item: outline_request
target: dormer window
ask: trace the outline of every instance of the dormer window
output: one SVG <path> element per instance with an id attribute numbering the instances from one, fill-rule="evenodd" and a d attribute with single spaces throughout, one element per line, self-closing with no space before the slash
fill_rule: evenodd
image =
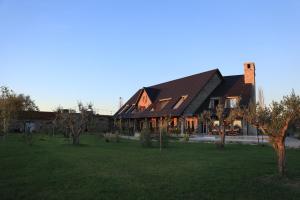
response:
<path id="1" fill-rule="evenodd" d="M 128 103 L 127 106 L 126 104 L 123 108 L 118 114 L 122 114 L 122 113 L 127 111 L 129 107 Z"/>
<path id="2" fill-rule="evenodd" d="M 125 112 L 128 113 L 132 113 L 133 112 L 135 108 L 135 104 L 132 104 L 130 108 Z"/>
<path id="3" fill-rule="evenodd" d="M 236 108 L 238 103 L 238 102 L 237 98 L 227 98 L 225 102 L 225 108 Z"/>
<path id="4" fill-rule="evenodd" d="M 188 95 L 183 95 L 185 96 L 181 96 L 181 97 L 178 102 L 177 102 L 173 108 L 174 109 L 178 109 L 186 99 L 187 99 Z"/>
<path id="5" fill-rule="evenodd" d="M 156 111 L 160 111 L 164 109 L 170 101 L 171 99 L 172 98 L 167 98 L 165 99 L 160 99 L 158 103 L 156 105 L 154 109 Z"/>
<path id="6" fill-rule="evenodd" d="M 215 109 L 220 103 L 220 98 L 216 98 L 218 97 L 214 98 L 211 98 L 210 101 L 209 108 L 211 109 Z"/>

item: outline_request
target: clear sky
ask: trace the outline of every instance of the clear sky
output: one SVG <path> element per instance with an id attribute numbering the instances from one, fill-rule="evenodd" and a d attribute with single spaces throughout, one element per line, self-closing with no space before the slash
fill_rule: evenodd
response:
<path id="1" fill-rule="evenodd" d="M 219 68 L 223 75 L 242 74 L 244 61 L 255 61 L 257 69 L 257 85 L 263 87 L 267 102 L 279 99 L 293 89 L 300 94 L 300 0 L 294 0 L 185 0 L 180 1 L 172 0 L 118 0 L 0 0 L 0 85 L 8 86 L 17 92 L 31 95 L 41 110 L 52 110 L 59 105 L 66 107 L 75 107 L 77 101 L 93 102 L 99 113 L 106 114 L 116 111 L 120 96 L 126 100 L 139 88 L 212 69 Z"/>

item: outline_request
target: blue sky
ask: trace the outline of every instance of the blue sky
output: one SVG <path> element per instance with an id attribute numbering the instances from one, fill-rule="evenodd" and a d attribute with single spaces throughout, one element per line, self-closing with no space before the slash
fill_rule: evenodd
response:
<path id="1" fill-rule="evenodd" d="M 182 1 L 170 0 L 134 0 L 124 1 L 109 0 L 105 1 L 97 0 L 0 0 L 0 85 L 6 85 L 18 92 L 28 94 L 35 100 L 41 110 L 52 110 L 59 105 L 66 107 L 75 107 L 77 101 L 93 102 L 99 113 L 108 114 L 117 110 L 120 95 L 125 101 L 139 88 L 212 69 L 217 68 L 225 75 L 243 74 L 243 63 L 247 61 L 255 61 L 257 69 L 257 85 L 263 87 L 267 102 L 279 99 L 293 89 L 300 94 L 300 25 L 300 1 L 296 0 L 225 0 Z"/>

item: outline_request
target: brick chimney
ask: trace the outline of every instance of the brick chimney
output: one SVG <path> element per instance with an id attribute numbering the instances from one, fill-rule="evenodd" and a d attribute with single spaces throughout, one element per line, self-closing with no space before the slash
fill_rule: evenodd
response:
<path id="1" fill-rule="evenodd" d="M 255 85 L 255 63 L 251 62 L 246 62 L 248 63 L 244 63 L 244 76 L 245 84 L 251 84 Z"/>
<path id="2" fill-rule="evenodd" d="M 247 62 L 245 63 L 244 64 L 244 80 L 245 84 L 251 84 L 252 86 L 252 90 L 251 99 L 253 103 L 256 103 L 256 72 L 255 63 L 253 62 Z"/>

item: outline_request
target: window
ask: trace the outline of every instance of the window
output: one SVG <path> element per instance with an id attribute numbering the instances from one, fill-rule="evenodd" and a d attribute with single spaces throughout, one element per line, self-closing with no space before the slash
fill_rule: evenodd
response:
<path id="1" fill-rule="evenodd" d="M 236 108 L 237 106 L 237 99 L 235 98 L 228 98 L 227 100 L 226 98 L 225 107 L 226 108 Z"/>
<path id="2" fill-rule="evenodd" d="M 159 100 L 159 101 L 155 106 L 154 110 L 156 111 L 160 111 L 165 108 L 168 103 L 170 102 L 171 98 L 166 98 L 168 99 L 163 99 Z"/>
<path id="3" fill-rule="evenodd" d="M 132 104 L 130 108 L 125 112 L 128 113 L 132 113 L 133 112 L 135 108 L 135 104 Z"/>
<path id="4" fill-rule="evenodd" d="M 216 108 L 220 103 L 220 98 L 211 98 L 210 101 L 209 108 L 212 109 Z"/>
<path id="5" fill-rule="evenodd" d="M 160 101 L 158 105 L 157 104 L 157 109 L 155 110 L 159 111 L 163 109 L 164 107 L 165 109 L 165 106 L 170 102 L 167 100 L 163 100 L 165 101 Z"/>
<path id="6" fill-rule="evenodd" d="M 189 96 L 187 95 L 183 96 L 182 96 L 173 108 L 174 109 L 178 109 L 187 98 Z"/>
<path id="7" fill-rule="evenodd" d="M 128 103 L 127 106 L 126 104 L 123 108 L 118 114 L 120 114 L 126 111 L 127 111 L 127 110 L 129 107 Z"/>

